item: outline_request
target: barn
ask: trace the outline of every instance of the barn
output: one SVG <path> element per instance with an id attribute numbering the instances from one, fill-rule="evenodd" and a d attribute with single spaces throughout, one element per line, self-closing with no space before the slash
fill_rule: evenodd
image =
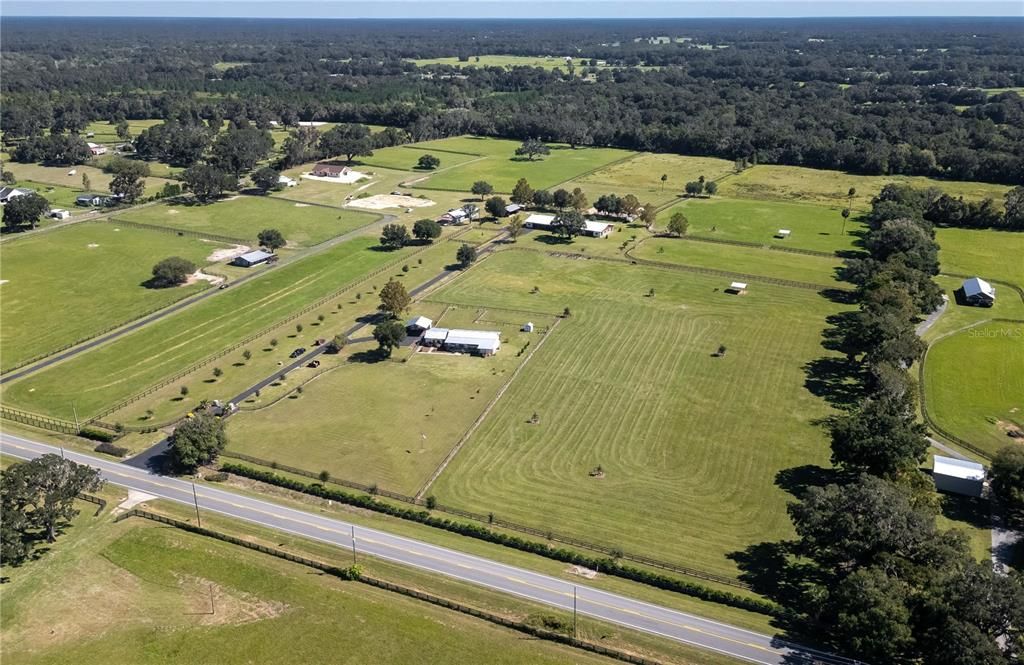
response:
<path id="1" fill-rule="evenodd" d="M 232 262 L 233 265 L 244 267 L 251 267 L 255 265 L 269 261 L 275 254 L 261 250 L 254 250 L 241 255 L 235 258 Z"/>
<path id="2" fill-rule="evenodd" d="M 419 335 L 433 327 L 433 320 L 423 316 L 417 316 L 407 321 L 406 326 L 407 333 L 410 335 Z"/>
<path id="3" fill-rule="evenodd" d="M 971 461 L 935 455 L 934 457 L 933 478 L 936 487 L 939 491 L 976 497 L 981 497 L 986 474 L 985 469 L 982 465 Z"/>
<path id="4" fill-rule="evenodd" d="M 967 303 L 978 306 L 989 307 L 993 306 L 995 299 L 995 289 L 990 283 L 978 277 L 972 277 L 963 281 L 962 288 L 964 297 Z"/>

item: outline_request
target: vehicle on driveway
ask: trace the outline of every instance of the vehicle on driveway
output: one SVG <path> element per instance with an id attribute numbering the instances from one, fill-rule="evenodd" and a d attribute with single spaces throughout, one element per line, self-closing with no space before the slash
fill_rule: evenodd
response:
<path id="1" fill-rule="evenodd" d="M 319 338 L 314 341 L 313 346 L 319 346 L 323 345 L 326 341 L 326 339 L 324 338 Z"/>
<path id="2" fill-rule="evenodd" d="M 302 355 L 307 351 L 304 347 L 300 347 L 296 349 L 290 354 L 290 358 L 296 358 Z"/>
<path id="3" fill-rule="evenodd" d="M 315 359 L 310 362 L 307 365 L 308 368 L 318 368 L 320 365 L 320 361 Z"/>

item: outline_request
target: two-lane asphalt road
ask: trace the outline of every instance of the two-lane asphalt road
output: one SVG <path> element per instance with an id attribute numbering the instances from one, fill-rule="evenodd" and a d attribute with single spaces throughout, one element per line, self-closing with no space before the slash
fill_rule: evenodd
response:
<path id="1" fill-rule="evenodd" d="M 809 663 L 852 665 L 853 661 L 785 642 L 778 639 L 663 607 L 445 548 L 261 500 L 197 484 L 194 490 L 201 512 L 218 513 L 273 529 L 351 549 L 354 542 L 358 555 L 369 555 L 472 583 L 565 610 L 572 610 L 574 599 L 580 614 L 724 654 L 741 660 L 768 665 L 791 665 Z M 151 474 L 144 470 L 91 456 L 64 450 L 66 458 L 98 468 L 109 482 L 191 506 L 193 502 L 193 486 L 190 482 Z M 0 449 L 5 454 L 26 459 L 61 451 L 56 447 L 8 434 L 0 434 Z"/>

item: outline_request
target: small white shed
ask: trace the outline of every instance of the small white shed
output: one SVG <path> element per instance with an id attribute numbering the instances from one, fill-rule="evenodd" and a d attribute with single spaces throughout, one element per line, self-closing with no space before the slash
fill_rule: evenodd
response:
<path id="1" fill-rule="evenodd" d="M 733 281 L 726 290 L 728 293 L 739 294 L 745 293 L 747 287 L 747 283 Z"/>
<path id="2" fill-rule="evenodd" d="M 966 460 L 935 455 L 934 459 L 933 478 L 936 488 L 940 491 L 976 497 L 981 497 L 986 474 L 985 469 L 981 464 Z"/>
<path id="3" fill-rule="evenodd" d="M 522 327 L 522 331 L 525 332 L 530 333 L 534 332 L 534 323 L 532 322 L 526 322 Z"/>
<path id="4" fill-rule="evenodd" d="M 792 232 L 788 229 L 779 229 L 776 234 L 776 238 L 785 239 L 789 237 Z"/>

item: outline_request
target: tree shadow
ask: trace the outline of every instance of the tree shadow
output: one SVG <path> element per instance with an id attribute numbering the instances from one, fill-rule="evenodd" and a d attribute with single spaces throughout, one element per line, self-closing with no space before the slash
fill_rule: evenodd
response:
<path id="1" fill-rule="evenodd" d="M 564 236 L 548 234 L 534 236 L 537 241 L 547 245 L 557 245 L 564 246 L 572 243 L 572 239 Z"/>
<path id="2" fill-rule="evenodd" d="M 178 284 L 168 282 L 154 277 L 152 277 L 140 283 L 140 286 L 147 289 L 154 290 L 167 289 L 176 287 Z"/>
<path id="3" fill-rule="evenodd" d="M 390 356 L 378 348 L 376 349 L 361 351 L 353 353 L 347 358 L 347 362 L 354 363 L 373 364 L 388 360 Z"/>
<path id="4" fill-rule="evenodd" d="M 849 289 L 833 288 L 827 288 L 818 292 L 821 296 L 834 303 L 845 305 L 851 305 L 857 303 L 857 295 L 855 291 Z M 839 273 L 841 269 L 837 268 L 835 278 L 839 281 L 843 281 Z"/>
<path id="5" fill-rule="evenodd" d="M 802 499 L 811 487 L 824 487 L 830 484 L 844 484 L 846 477 L 842 472 L 837 469 L 809 464 L 781 470 L 775 476 L 774 484 L 798 499 Z"/>
<path id="6" fill-rule="evenodd" d="M 966 523 L 975 528 L 986 529 L 991 529 L 993 525 L 990 502 L 977 497 L 973 497 L 942 493 L 940 497 L 940 508 L 943 515 L 950 520 Z"/>
<path id="7" fill-rule="evenodd" d="M 864 372 L 858 362 L 838 357 L 823 357 L 806 363 L 803 368 L 806 376 L 804 384 L 805 388 L 814 395 L 822 398 L 834 407 L 848 409 L 865 395 Z"/>

